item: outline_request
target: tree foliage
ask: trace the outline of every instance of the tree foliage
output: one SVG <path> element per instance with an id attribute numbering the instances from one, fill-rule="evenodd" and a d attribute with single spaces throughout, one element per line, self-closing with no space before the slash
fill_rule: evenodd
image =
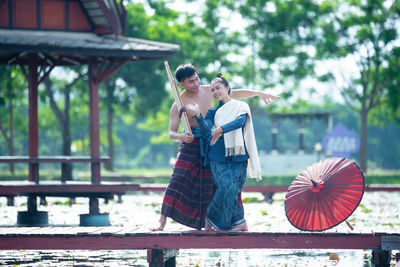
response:
<path id="1" fill-rule="evenodd" d="M 209 83 L 217 71 L 221 71 L 229 78 L 232 86 L 253 89 L 282 88 L 281 101 L 270 108 L 282 112 L 307 112 L 311 110 L 334 111 L 336 119 L 346 125 L 353 125 L 364 139 L 361 161 L 372 161 L 389 168 L 395 167 L 387 156 L 396 157 L 396 153 L 383 148 L 381 127 L 397 128 L 393 121 L 400 122 L 400 45 L 399 40 L 400 18 L 400 2 L 396 0 L 247 0 L 201 0 L 198 9 L 182 12 L 172 9 L 170 0 L 147 0 L 139 4 L 129 1 L 125 4 L 128 14 L 127 33 L 129 37 L 179 44 L 180 50 L 168 59 L 172 71 L 180 64 L 189 62 L 198 67 L 202 84 Z M 109 150 L 111 144 L 115 143 L 117 167 L 133 161 L 138 166 L 145 161 L 147 165 L 156 162 L 160 165 L 169 156 L 171 146 L 168 135 L 169 109 L 174 100 L 169 90 L 169 84 L 162 60 L 130 62 L 102 84 L 100 90 L 101 150 Z M 17 152 L 23 151 L 27 146 L 27 82 L 18 67 L 0 66 L 0 122 L 4 129 L 10 129 L 8 113 L 10 91 L 16 111 L 13 118 Z M 82 154 L 87 154 L 89 146 L 87 76 L 71 87 L 70 113 L 71 117 L 71 144 Z M 56 117 L 52 114 L 45 88 L 41 87 L 39 91 L 41 101 L 39 108 L 40 125 L 40 139 L 50 142 L 40 142 L 40 155 L 57 154 L 54 150 L 61 146 L 61 134 L 57 126 Z M 304 91 L 306 79 L 311 79 L 340 92 L 347 102 L 345 107 L 326 99 L 316 107 L 310 105 L 307 97 L 321 93 L 315 85 L 308 85 Z M 64 109 L 63 89 L 68 82 L 66 77 L 51 76 L 54 92 L 54 104 Z M 349 74 L 343 66 L 343 62 L 354 65 L 355 72 Z M 268 121 L 257 117 L 263 131 L 268 131 Z M 288 145 L 297 134 L 293 133 L 281 139 Z M 261 140 L 259 145 L 265 147 L 271 146 L 268 140 Z M 394 140 L 397 134 L 390 132 L 385 136 Z M 257 99 L 249 101 L 253 109 L 257 106 Z M 4 154 L 7 148 L 1 141 L 0 150 Z M 359 118 L 355 117 L 351 110 L 358 112 Z M 121 159 L 122 155 L 136 159 Z M 367 158 L 366 145 L 371 152 Z M 110 123 L 114 128 L 106 130 Z M 287 130 L 295 126 L 287 124 Z M 327 63 L 334 67 L 328 69 Z M 266 114 L 259 109 L 259 114 Z M 190 0 L 189 5 L 196 1 Z M 371 134 L 369 138 L 367 128 Z"/>
<path id="2" fill-rule="evenodd" d="M 364 1 L 350 0 L 341 1 L 329 0 L 321 2 L 310 0 L 278 1 L 280 0 L 264 1 L 253 0 L 234 4 L 239 12 L 249 21 L 249 25 L 246 29 L 247 33 L 258 42 L 258 56 L 265 61 L 267 67 L 274 63 L 278 65 L 278 71 L 281 78 L 280 83 L 289 78 L 294 79 L 290 90 L 296 90 L 301 79 L 311 76 L 322 81 L 334 79 L 337 85 L 337 90 L 341 90 L 342 95 L 346 100 L 349 106 L 360 113 L 361 129 L 361 141 L 360 160 L 362 169 L 367 170 L 367 123 L 368 113 L 379 105 L 387 105 L 388 96 L 398 93 L 398 74 L 393 70 L 398 69 L 398 60 L 396 52 L 399 47 L 399 1 L 369 0 Z M 346 77 L 346 82 L 341 87 L 333 71 L 328 69 L 321 75 L 316 69 L 316 62 L 345 59 L 356 63 L 357 72 L 355 76 L 350 76 L 346 73 L 341 73 L 341 78 Z M 393 97 L 391 101 L 392 114 L 396 114 L 398 97 Z"/>

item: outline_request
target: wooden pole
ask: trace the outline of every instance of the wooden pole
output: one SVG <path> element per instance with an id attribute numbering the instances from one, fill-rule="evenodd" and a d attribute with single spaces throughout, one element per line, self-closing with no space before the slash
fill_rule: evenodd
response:
<path id="1" fill-rule="evenodd" d="M 28 152 L 30 157 L 38 157 L 38 69 L 37 71 L 38 63 L 38 54 L 28 54 L 28 66 L 29 74 L 28 78 L 29 94 L 29 115 L 28 113 L 29 121 L 29 137 Z M 29 180 L 37 183 L 39 182 L 38 171 L 38 163 L 29 163 Z"/>
<path id="2" fill-rule="evenodd" d="M 184 105 L 179 93 L 177 85 L 175 80 L 171 73 L 168 62 L 166 61 L 164 62 L 168 77 L 170 81 L 172 90 L 175 100 L 175 101 L 176 104 L 179 112 L 181 109 Z M 182 122 L 185 132 L 191 133 L 191 130 L 188 118 L 185 110 L 184 112 L 183 110 L 181 118 Z"/>
<path id="3" fill-rule="evenodd" d="M 90 152 L 92 158 L 100 158 L 100 148 L 99 111 L 99 106 L 98 83 L 97 85 L 95 74 L 97 70 L 98 66 L 96 59 L 90 57 L 89 62 L 89 72 L 88 70 L 89 78 L 89 95 L 90 117 Z M 91 171 L 92 175 L 91 180 L 93 184 L 97 184 L 101 182 L 100 169 L 100 162 L 91 162 Z"/>

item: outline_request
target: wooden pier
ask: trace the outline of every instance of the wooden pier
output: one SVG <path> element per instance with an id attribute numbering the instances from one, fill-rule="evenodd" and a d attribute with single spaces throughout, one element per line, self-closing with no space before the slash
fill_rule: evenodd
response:
<path id="1" fill-rule="evenodd" d="M 98 199 L 103 198 L 107 201 L 117 196 L 119 201 L 121 201 L 121 196 L 128 192 L 141 191 L 165 191 L 166 184 L 146 184 L 102 182 L 94 184 L 90 182 L 76 181 L 59 182 L 57 181 L 43 181 L 39 183 L 26 181 L 10 181 L 0 183 L 0 197 L 7 197 L 7 205 L 13 206 L 15 197 L 22 196 L 28 196 L 27 211 L 22 211 L 18 213 L 18 226 L 44 226 L 48 225 L 48 217 L 47 212 L 42 211 L 38 211 L 37 198 L 40 198 L 40 204 L 46 203 L 46 197 L 67 197 L 72 199 L 76 197 L 85 197 L 89 198 L 89 214 L 80 214 L 81 226 L 107 226 L 110 224 L 108 214 L 99 214 Z M 245 186 L 242 192 L 259 192 L 263 194 L 267 202 L 272 202 L 272 198 L 274 193 L 287 191 L 288 186 Z M 384 191 L 393 192 L 400 191 L 400 185 L 367 185 L 364 191 Z"/>
<path id="2" fill-rule="evenodd" d="M 179 249 L 303 249 L 364 249 L 373 251 L 373 259 L 375 266 L 389 266 L 391 250 L 400 250 L 400 233 L 348 233 L 326 232 L 319 233 L 301 232 L 224 232 L 199 231 L 167 232 L 149 232 L 143 228 L 135 227 L 128 228 L 112 227 L 8 227 L 0 228 L 0 250 L 147 250 L 149 266 L 174 266 L 175 258 Z"/>

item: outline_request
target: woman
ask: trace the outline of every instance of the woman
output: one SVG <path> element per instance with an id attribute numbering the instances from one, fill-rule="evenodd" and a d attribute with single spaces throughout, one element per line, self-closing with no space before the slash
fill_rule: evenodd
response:
<path id="1" fill-rule="evenodd" d="M 261 179 L 261 171 L 255 139 L 250 110 L 248 104 L 231 98 L 230 94 L 231 90 L 228 82 L 222 74 L 218 73 L 216 78 L 211 82 L 211 91 L 215 99 L 219 101 L 219 105 L 209 110 L 204 119 L 200 111 L 198 105 L 194 103 L 186 106 L 187 110 L 191 110 L 195 115 L 197 121 L 203 135 L 211 139 L 207 154 L 206 163 L 210 164 L 216 189 L 213 199 L 207 209 L 206 224 L 206 229 L 244 231 L 248 230 L 242 205 L 239 203 L 238 196 L 242 189 L 246 178 L 246 173 L 253 178 Z"/>

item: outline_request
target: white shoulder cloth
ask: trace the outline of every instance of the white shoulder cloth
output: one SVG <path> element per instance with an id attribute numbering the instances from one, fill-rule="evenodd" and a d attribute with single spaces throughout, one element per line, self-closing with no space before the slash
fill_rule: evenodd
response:
<path id="1" fill-rule="evenodd" d="M 225 156 L 236 156 L 245 154 L 244 145 L 246 147 L 249 157 L 247 172 L 250 178 L 255 178 L 258 180 L 262 179 L 260 163 L 256 143 L 252 121 L 250 109 L 246 102 L 231 99 L 231 100 L 218 109 L 215 115 L 214 123 L 216 127 L 222 126 L 232 121 L 242 114 L 247 114 L 247 118 L 244 127 L 244 139 L 242 133 L 242 128 L 237 129 L 228 133 L 224 133 L 225 151 Z"/>

